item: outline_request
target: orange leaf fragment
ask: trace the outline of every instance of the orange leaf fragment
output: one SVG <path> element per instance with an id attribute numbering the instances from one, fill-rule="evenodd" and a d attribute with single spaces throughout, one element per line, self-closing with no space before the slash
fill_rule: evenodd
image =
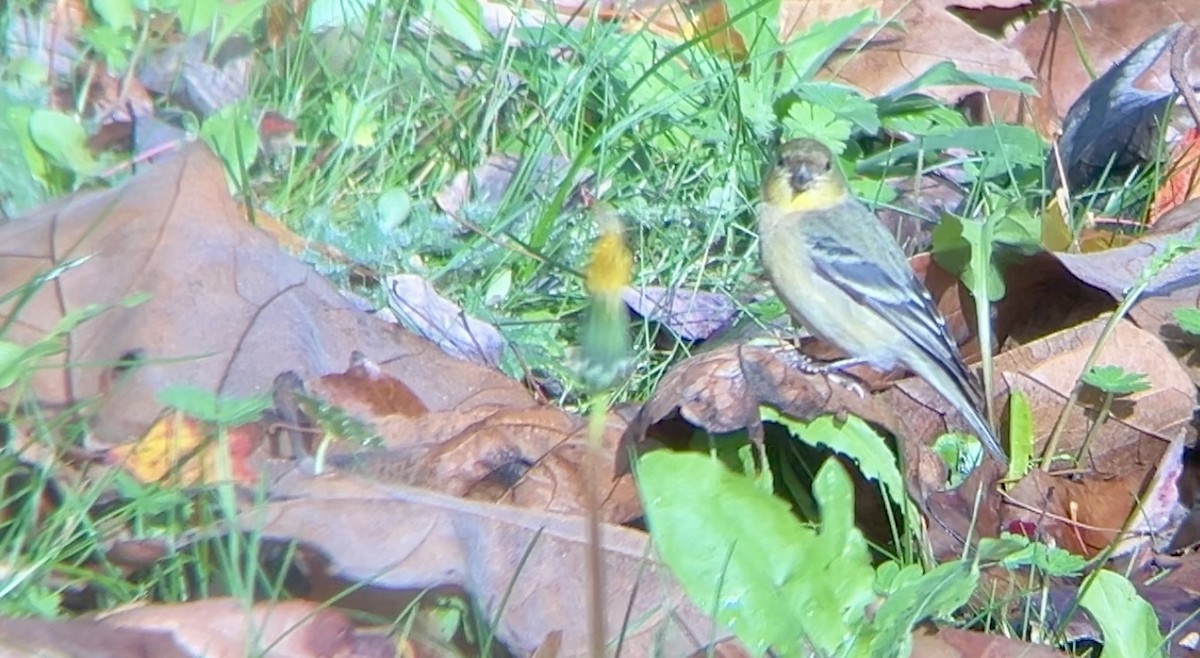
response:
<path id="1" fill-rule="evenodd" d="M 1148 223 L 1153 224 L 1161 215 L 1185 202 L 1200 196 L 1200 129 L 1191 127 L 1172 149 L 1170 161 L 1171 165 L 1162 185 L 1157 190 Z"/>
<path id="2" fill-rule="evenodd" d="M 143 437 L 132 443 L 116 446 L 109 450 L 109 463 L 120 466 L 143 483 L 170 481 L 184 487 L 215 482 L 221 478 L 220 451 L 221 442 L 216 439 L 210 426 L 177 410 L 161 415 Z M 244 425 L 226 430 L 227 458 L 233 479 L 239 483 L 252 484 L 256 478 L 256 474 L 248 459 L 258 445 L 260 434 L 256 425 Z"/>

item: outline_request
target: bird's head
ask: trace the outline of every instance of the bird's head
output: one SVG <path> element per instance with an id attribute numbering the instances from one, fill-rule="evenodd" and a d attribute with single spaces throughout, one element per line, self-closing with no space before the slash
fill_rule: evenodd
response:
<path id="1" fill-rule="evenodd" d="M 837 205 L 847 196 L 847 188 L 830 150 L 820 142 L 809 139 L 795 139 L 780 146 L 777 159 L 764 178 L 762 194 L 764 202 L 781 210 L 788 211 L 821 210 Z"/>

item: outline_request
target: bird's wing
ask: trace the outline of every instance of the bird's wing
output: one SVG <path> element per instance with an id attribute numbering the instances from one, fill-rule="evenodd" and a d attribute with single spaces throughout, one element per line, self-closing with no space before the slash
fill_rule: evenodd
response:
<path id="1" fill-rule="evenodd" d="M 818 272 L 830 282 L 836 285 L 854 300 L 875 311 L 922 350 L 975 400 L 981 399 L 978 388 L 963 364 L 956 344 L 950 336 L 945 324 L 928 291 L 917 279 L 900 254 L 897 262 L 878 263 L 863 258 L 859 251 L 833 235 L 825 235 L 811 240 L 812 259 Z M 892 239 L 890 235 L 883 234 L 883 239 Z"/>

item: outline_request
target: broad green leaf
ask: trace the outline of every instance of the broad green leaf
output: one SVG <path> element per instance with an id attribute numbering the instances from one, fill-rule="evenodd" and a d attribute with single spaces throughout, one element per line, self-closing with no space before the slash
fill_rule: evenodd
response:
<path id="1" fill-rule="evenodd" d="M 222 160 L 229 172 L 240 172 L 243 165 L 249 167 L 257 156 L 259 145 L 259 134 L 255 124 L 244 107 L 240 105 L 230 105 L 223 108 L 205 120 L 200 129 L 200 135 Z"/>
<path id="2" fill-rule="evenodd" d="M 1116 365 L 1106 365 L 1102 366 L 1093 366 L 1082 376 L 1083 382 L 1104 392 L 1116 396 L 1123 396 L 1148 390 L 1152 387 L 1144 374 L 1129 372 Z"/>
<path id="3" fill-rule="evenodd" d="M 761 491 L 754 483 L 705 455 L 658 450 L 645 455 L 639 460 L 638 479 L 651 535 L 662 557 L 701 610 L 712 612 L 721 623 L 729 626 L 756 655 L 772 648 L 784 656 L 849 654 L 865 622 L 865 607 L 874 600 L 874 574 L 866 541 L 854 524 L 853 484 L 838 461 L 830 459 L 819 471 L 812 486 L 821 511 L 822 524 L 818 530 L 800 524 L 783 501 Z"/>
<path id="4" fill-rule="evenodd" d="M 837 49 L 861 29 L 879 21 L 874 9 L 864 9 L 852 14 L 826 23 L 818 22 L 793 38 L 785 45 L 784 56 L 786 64 L 782 75 L 797 83 L 811 80 Z M 786 83 L 781 90 L 783 94 L 792 89 Z"/>
<path id="5" fill-rule="evenodd" d="M 998 562 L 1002 567 L 1013 571 L 1024 568 L 1032 568 L 1047 576 L 1065 578 L 1079 575 L 1088 563 L 1086 559 L 1059 548 L 1032 541 L 1024 536 L 1004 532 L 999 538 L 981 537 L 978 550 L 978 561 L 983 562 Z"/>
<path id="6" fill-rule="evenodd" d="M 877 105 L 882 127 L 888 131 L 921 136 L 967 127 L 967 122 L 962 113 L 924 96 L 910 95 L 899 98 L 879 97 L 871 100 Z"/>
<path id="7" fill-rule="evenodd" d="M 375 135 L 380 126 L 379 120 L 370 116 L 365 103 L 362 99 L 352 100 L 346 93 L 334 92 L 328 118 L 330 132 L 347 146 L 369 148 L 375 144 Z"/>
<path id="8" fill-rule="evenodd" d="M 961 433 L 954 432 L 940 435 L 934 442 L 932 449 L 948 467 L 947 486 L 951 489 L 957 488 L 967 479 L 972 471 L 979 466 L 983 458 L 983 447 L 981 442 L 975 437 Z"/>
<path id="9" fill-rule="evenodd" d="M 34 207 L 43 200 L 45 187 L 39 182 L 43 177 L 45 166 L 39 172 L 34 170 L 35 164 L 44 164 L 43 155 L 34 145 L 28 132 L 30 109 L 23 106 L 15 106 L 6 94 L 0 93 L 0 200 L 5 216 L 15 216 Z"/>
<path id="10" fill-rule="evenodd" d="M 1010 445 L 1009 449 L 1011 462 L 1008 469 L 1007 478 L 1012 479 L 1020 478 L 1028 472 L 1032 465 L 1035 437 L 1031 406 L 1026 395 L 1019 389 L 1013 388 L 1010 392 L 1010 417 L 1009 430 Z"/>
<path id="11" fill-rule="evenodd" d="M 917 91 L 925 87 L 947 85 L 972 85 L 1033 96 L 1037 95 L 1037 89 L 1026 83 L 1002 77 L 961 71 L 952 61 L 942 61 L 907 83 L 891 91 L 886 95 L 892 98 L 898 98 Z"/>
<path id="12" fill-rule="evenodd" d="M 920 568 L 914 565 L 905 568 L 887 597 L 877 609 L 870 629 L 872 637 L 870 656 L 908 656 L 912 649 L 912 631 L 918 623 L 930 619 L 946 618 L 967 603 L 979 580 L 979 572 L 976 566 L 964 560 L 955 560 L 938 566 L 927 573 L 920 575 Z"/>
<path id="13" fill-rule="evenodd" d="M 1200 309 L 1192 308 L 1178 308 L 1173 311 L 1173 316 L 1178 323 L 1181 329 L 1189 334 L 1200 336 Z"/>
<path id="14" fill-rule="evenodd" d="M 764 140 L 768 138 L 775 129 L 777 118 L 769 98 L 765 94 L 761 93 L 753 83 L 743 78 L 738 78 L 735 82 L 737 90 L 737 98 L 741 117 L 750 124 L 755 135 Z"/>
<path id="15" fill-rule="evenodd" d="M 919 151 L 944 151 L 948 149 L 965 149 L 974 152 L 983 159 L 983 168 L 975 174 L 976 178 L 987 178 L 1006 172 L 1010 167 L 1041 165 L 1044 157 L 1044 146 L 1035 132 L 1023 126 L 1003 125 L 989 125 L 955 128 L 926 134 L 863 162 L 863 167 L 880 167 L 901 158 L 915 157 Z"/>
<path id="16" fill-rule="evenodd" d="M 219 11 L 219 0 L 181 0 L 175 14 L 180 20 L 182 31 L 187 35 L 192 36 L 211 28 Z"/>
<path id="17" fill-rule="evenodd" d="M 136 16 L 134 4 L 131 0 L 92 0 L 92 7 L 96 14 L 104 24 L 116 30 L 134 29 L 136 23 Z"/>
<path id="18" fill-rule="evenodd" d="M 779 45 L 779 27 L 778 22 L 781 0 L 725 0 L 724 5 L 729 21 L 729 27 L 738 33 L 749 50 L 748 55 L 751 59 L 761 56 L 770 56 L 774 54 Z"/>
<path id="19" fill-rule="evenodd" d="M 877 106 L 865 98 L 855 89 L 835 83 L 816 81 L 803 83 L 795 88 L 794 92 L 800 98 L 829 110 L 840 118 L 850 122 L 866 133 L 871 134 L 877 133 L 881 127 Z"/>
<path id="20" fill-rule="evenodd" d="M 237 2 L 218 4 L 217 30 L 213 37 L 213 46 L 218 47 L 233 35 L 240 34 L 247 35 L 251 33 L 256 23 L 262 15 L 268 0 L 241 0 Z"/>
<path id="21" fill-rule="evenodd" d="M 961 279 L 977 300 L 985 297 L 992 302 L 1002 299 L 1006 291 L 1003 273 L 1004 262 L 997 263 L 996 245 L 1006 245 L 1012 251 L 1023 253 L 1040 248 L 1040 228 L 1032 215 L 1017 206 L 996 201 L 996 208 L 985 221 L 946 214 L 932 232 L 934 256 L 938 264 Z M 1007 251 L 1003 258 L 1010 257 Z"/>
<path id="22" fill-rule="evenodd" d="M 908 499 L 903 479 L 896 465 L 896 458 L 881 436 L 862 420 L 852 416 L 840 423 L 831 416 L 821 416 L 809 422 L 804 422 L 781 414 L 773 408 L 764 406 L 759 409 L 763 421 L 776 423 L 784 427 L 795 438 L 810 445 L 826 447 L 853 460 L 863 476 L 882 484 L 890 501 L 902 509 L 908 509 Z"/>
<path id="23" fill-rule="evenodd" d="M 99 166 L 87 145 L 87 136 L 83 127 L 72 117 L 61 112 L 49 110 L 35 110 L 29 120 L 30 134 L 35 144 L 53 163 L 78 175 L 87 176 L 96 172 Z"/>
<path id="24" fill-rule="evenodd" d="M 886 206 L 894 202 L 899 197 L 896 189 L 886 180 L 862 177 L 854 177 L 847 180 L 847 185 L 855 196 L 874 207 Z"/>
<path id="25" fill-rule="evenodd" d="M 852 129 L 850 122 L 843 119 L 826 107 L 801 100 L 792 104 L 787 115 L 782 121 L 784 139 L 804 137 L 815 139 L 838 152 L 851 135 Z"/>
<path id="26" fill-rule="evenodd" d="M 1079 603 L 1091 616 L 1101 628 L 1104 642 L 1101 658 L 1145 658 L 1166 655 L 1164 639 L 1158 628 L 1158 622 L 1153 607 L 1139 595 L 1127 579 L 1109 570 L 1099 570 L 1083 590 Z"/>

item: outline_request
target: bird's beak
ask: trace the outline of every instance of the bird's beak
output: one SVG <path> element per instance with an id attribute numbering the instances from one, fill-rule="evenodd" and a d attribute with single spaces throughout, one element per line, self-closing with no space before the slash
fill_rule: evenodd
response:
<path id="1" fill-rule="evenodd" d="M 810 169 L 807 165 L 801 165 L 796 167 L 792 170 L 789 182 L 793 190 L 799 191 L 807 189 L 811 183 L 813 179 L 812 173 Z"/>

